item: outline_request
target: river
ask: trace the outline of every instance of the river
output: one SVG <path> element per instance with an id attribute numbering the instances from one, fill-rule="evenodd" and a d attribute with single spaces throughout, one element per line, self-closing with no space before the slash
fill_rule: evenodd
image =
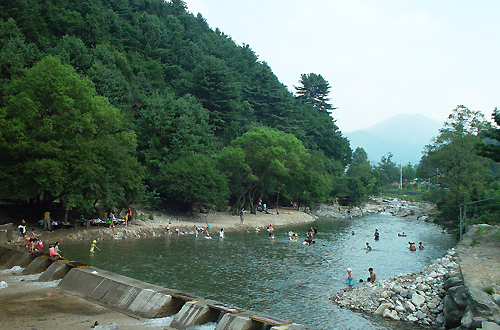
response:
<path id="1" fill-rule="evenodd" d="M 97 244 L 101 250 L 94 254 L 89 253 L 90 242 L 65 243 L 61 248 L 65 257 L 123 275 L 168 288 L 176 289 L 237 306 L 322 329 L 419 329 L 414 326 L 399 322 L 386 321 L 380 318 L 339 308 L 329 300 L 333 293 L 345 287 L 346 268 L 352 268 L 357 285 L 365 285 L 357 281 L 368 277 L 368 268 L 372 266 L 379 280 L 386 279 L 392 275 L 417 271 L 445 254 L 447 250 L 456 245 L 456 239 L 436 225 L 416 220 L 407 220 L 389 215 L 372 215 L 348 220 L 321 218 L 311 224 L 297 225 L 276 229 L 274 241 L 267 237 L 267 232 L 228 232 L 225 239 L 219 239 L 216 231 L 220 228 L 213 228 L 213 239 L 195 238 L 194 235 L 103 241 Z M 306 231 L 312 226 L 317 226 L 316 245 L 306 246 L 302 244 Z M 407 245 L 410 240 L 418 243 L 422 241 L 426 247 L 423 251 L 410 252 Z M 299 233 L 299 242 L 288 242 L 287 229 Z M 380 240 L 374 241 L 373 234 L 376 227 L 380 233 Z M 365 251 L 366 241 L 373 247 L 373 251 Z M 408 237 L 399 237 L 396 233 L 406 232 Z"/>

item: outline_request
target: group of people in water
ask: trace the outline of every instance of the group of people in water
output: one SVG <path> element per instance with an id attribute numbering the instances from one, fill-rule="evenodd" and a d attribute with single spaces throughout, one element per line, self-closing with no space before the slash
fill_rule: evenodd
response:
<path id="1" fill-rule="evenodd" d="M 351 268 L 347 268 L 347 279 L 346 281 L 348 285 L 352 285 L 354 282 L 354 276 Z M 367 282 L 372 283 L 376 282 L 376 275 L 371 267 L 368 270 L 370 275 L 367 279 Z M 408 241 L 410 251 L 416 251 L 417 249 L 415 242 Z M 378 229 L 375 229 L 374 236 L 374 240 L 376 241 L 380 240 L 380 233 Z M 366 247 L 364 248 L 368 251 L 372 251 L 373 249 L 369 242 L 366 242 Z M 418 249 L 424 251 L 425 247 L 422 242 L 419 242 Z M 403 237 L 408 236 L 403 232 L 398 234 L 398 236 Z M 351 234 L 355 236 L 355 231 L 352 231 Z M 361 278 L 358 282 L 364 282 Z"/>

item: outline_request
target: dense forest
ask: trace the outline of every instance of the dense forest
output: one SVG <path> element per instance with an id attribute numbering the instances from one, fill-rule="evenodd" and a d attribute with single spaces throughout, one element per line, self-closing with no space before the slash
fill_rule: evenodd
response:
<path id="1" fill-rule="evenodd" d="M 163 202 L 186 209 L 201 206 L 220 209 L 246 207 L 251 209 L 259 198 L 271 203 L 295 201 L 302 205 L 338 198 L 351 203 L 357 203 L 376 188 L 371 175 L 369 192 L 361 178 L 346 175 L 345 170 L 351 161 L 352 150 L 331 115 L 334 110 L 329 98 L 330 86 L 320 74 L 310 73 L 301 75 L 293 93 L 280 83 L 266 62 L 260 61 L 249 45 L 237 45 L 229 36 L 218 30 L 212 30 L 202 16 L 188 13 L 185 1 L 139 0 L 42 0 L 11 0 L 0 4 L 0 152 L 0 196 L 27 200 L 40 197 L 47 203 L 58 200 L 66 209 L 91 212 L 98 203 L 102 208 L 121 207 L 140 202 L 153 209 Z"/>
<path id="2" fill-rule="evenodd" d="M 443 219 L 455 221 L 462 215 L 490 223 L 500 211 L 500 188 L 498 173 L 500 131 L 475 112 L 461 105 L 453 110 L 440 133 L 425 149 L 420 164 L 396 165 L 389 152 L 378 164 L 370 164 L 362 147 L 353 151 L 335 123 L 335 108 L 331 100 L 329 83 L 318 73 L 301 74 L 293 91 L 281 84 L 270 68 L 247 44 L 239 45 L 223 32 L 211 29 L 200 13 L 194 17 L 183 0 L 13 0 L 0 2 L 0 197 L 36 201 L 48 206 L 57 201 L 61 208 L 91 214 L 97 209 L 121 208 L 140 203 L 150 209 L 166 206 L 191 211 L 247 208 L 255 212 L 255 206 L 260 199 L 269 205 L 295 203 L 309 206 L 316 202 L 335 201 L 355 205 L 378 193 L 388 184 L 397 182 L 402 174 L 408 184 L 426 182 L 425 198 L 440 205 Z M 499 112 L 495 110 L 492 117 L 500 124 Z M 461 206 L 469 205 L 468 211 L 461 213 Z"/>

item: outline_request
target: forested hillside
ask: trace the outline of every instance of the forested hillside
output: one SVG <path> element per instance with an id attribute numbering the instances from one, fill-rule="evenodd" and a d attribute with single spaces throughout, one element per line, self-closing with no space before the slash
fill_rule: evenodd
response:
<path id="1" fill-rule="evenodd" d="M 90 211 L 96 203 L 103 207 L 119 207 L 144 200 L 149 207 L 155 207 L 162 200 L 185 206 L 250 207 L 260 198 L 275 203 L 278 196 L 304 204 L 340 197 L 351 199 L 344 171 L 351 160 L 351 148 L 330 115 L 332 107 L 328 102 L 329 84 L 318 74 L 301 75 L 297 98 L 281 84 L 265 61 L 261 61 L 248 45 L 239 45 L 219 30 L 212 31 L 203 17 L 189 14 L 183 1 L 137 0 L 12 0 L 0 2 L 0 152 L 0 195 L 28 200 L 39 195 L 61 200 L 65 208 Z"/>

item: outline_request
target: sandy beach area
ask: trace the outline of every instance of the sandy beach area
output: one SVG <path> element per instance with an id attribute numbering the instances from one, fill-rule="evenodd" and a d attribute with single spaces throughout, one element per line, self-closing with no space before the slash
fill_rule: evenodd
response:
<path id="1" fill-rule="evenodd" d="M 275 209 L 268 210 L 269 214 L 257 212 L 257 214 L 244 213 L 244 217 L 243 225 L 241 225 L 239 216 L 235 216 L 228 213 L 219 213 L 201 214 L 195 217 L 185 216 L 171 216 L 158 214 L 150 215 L 142 214 L 136 215 L 136 218 L 153 218 L 149 220 L 134 220 L 130 226 L 118 225 L 113 228 L 101 227 L 82 227 L 74 229 L 68 229 L 49 231 L 43 231 L 37 228 L 37 233 L 43 241 L 50 244 L 57 241 L 64 242 L 83 240 L 97 240 L 118 239 L 137 238 L 161 236 L 166 235 L 168 222 L 170 222 L 170 234 L 173 234 L 177 228 L 180 235 L 192 234 L 195 225 L 206 228 L 208 223 L 210 227 L 210 233 L 215 236 L 222 227 L 225 232 L 240 231 L 254 231 L 256 227 L 264 230 L 271 224 L 276 228 L 293 224 L 314 222 L 316 217 L 304 212 L 295 210 L 291 208 L 280 208 L 279 212 Z"/>

